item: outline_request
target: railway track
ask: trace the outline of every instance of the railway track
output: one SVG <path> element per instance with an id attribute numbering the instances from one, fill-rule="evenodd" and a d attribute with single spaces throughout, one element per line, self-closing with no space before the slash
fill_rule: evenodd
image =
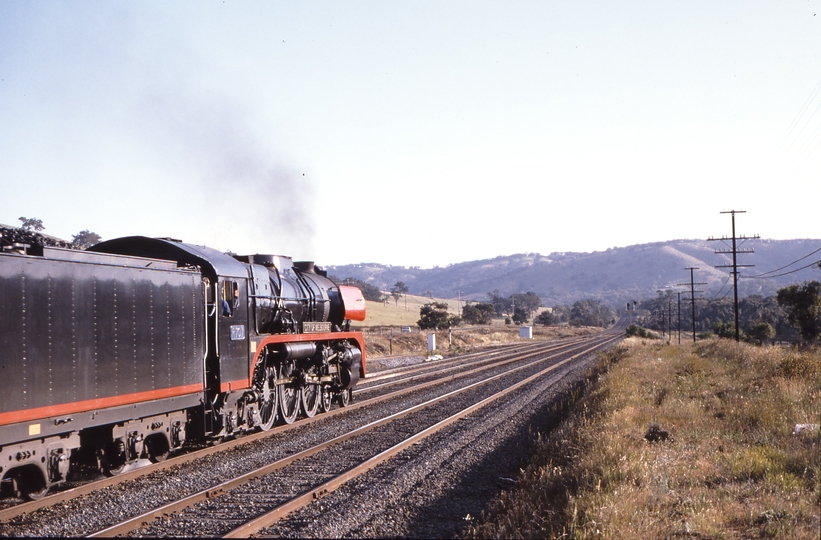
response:
<path id="1" fill-rule="evenodd" d="M 262 432 L 227 441 L 221 444 L 192 451 L 156 464 L 150 464 L 144 459 L 140 467 L 131 469 L 112 477 L 100 479 L 56 492 L 41 500 L 26 502 L 5 501 L 9 506 L 0 510 L 0 523 L 11 520 L 18 516 L 70 500 L 106 487 L 112 486 L 154 473 L 163 471 L 199 458 L 228 450 L 237 445 L 243 445 L 268 436 L 282 433 L 341 414 L 403 394 L 414 387 L 418 389 L 435 384 L 438 376 L 441 381 L 446 379 L 443 375 L 461 370 L 463 377 L 471 367 L 491 364 L 496 361 L 505 362 L 517 356 L 520 351 L 563 348 L 577 342 L 577 337 L 545 343 L 538 342 L 508 347 L 488 353 L 478 352 L 427 363 L 420 366 L 408 366 L 381 371 L 361 382 L 355 390 L 356 403 L 346 408 L 337 407 L 328 413 L 312 418 L 304 418 L 295 424 L 279 426 L 268 432 Z"/>
<path id="2" fill-rule="evenodd" d="M 88 535 L 144 534 L 149 535 L 246 535 L 262 528 L 300 505 L 320 497 L 419 440 L 527 383 L 560 369 L 574 359 L 619 338 L 620 334 L 612 333 L 589 339 L 538 343 L 485 355 L 471 355 L 403 369 L 384 371 L 358 387 L 359 401 L 348 408 L 337 408 L 324 415 L 186 455 L 152 467 L 62 493 L 0 513 L 3 534 Z M 128 499 L 104 516 L 95 511 L 100 505 L 94 497 L 107 490 Z M 196 471 L 208 471 L 199 489 L 185 480 Z M 59 527 L 54 527 L 54 516 L 68 514 Z"/>

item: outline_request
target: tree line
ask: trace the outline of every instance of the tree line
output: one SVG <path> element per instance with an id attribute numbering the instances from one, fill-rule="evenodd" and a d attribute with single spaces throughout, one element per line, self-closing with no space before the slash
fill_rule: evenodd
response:
<path id="1" fill-rule="evenodd" d="M 740 333 L 749 340 L 761 343 L 771 340 L 794 341 L 802 340 L 806 342 L 817 340 L 821 334 L 821 281 L 811 281 L 801 284 L 795 284 L 779 289 L 777 295 L 770 296 L 752 295 L 739 299 L 739 321 Z M 714 299 L 695 299 L 696 318 L 695 327 L 697 333 L 706 334 L 710 333 L 723 337 L 734 337 L 735 331 L 733 300 L 728 298 Z M 660 291 L 656 297 L 638 303 L 637 323 L 651 329 L 661 331 L 664 318 L 664 330 L 670 328 L 677 330 L 679 322 L 678 297 L 671 291 Z M 688 330 L 692 328 L 692 310 L 689 300 L 682 295 L 680 322 L 682 328 Z"/>
<path id="2" fill-rule="evenodd" d="M 530 292 L 503 297 L 496 290 L 488 294 L 489 302 L 467 302 L 462 309 L 461 317 L 448 314 L 448 304 L 443 302 L 434 302 L 426 304 L 420 309 L 420 319 L 417 323 L 421 329 L 438 329 L 449 328 L 463 324 L 475 325 L 488 324 L 494 319 L 504 317 L 506 323 L 525 324 L 532 320 L 533 324 L 541 324 L 546 326 L 566 323 L 572 326 L 592 326 L 607 327 L 615 322 L 615 310 L 598 300 L 592 299 L 577 301 L 572 306 L 564 305 L 555 306 L 550 310 L 543 311 L 534 317 L 541 305 L 541 299 L 536 293 Z"/>

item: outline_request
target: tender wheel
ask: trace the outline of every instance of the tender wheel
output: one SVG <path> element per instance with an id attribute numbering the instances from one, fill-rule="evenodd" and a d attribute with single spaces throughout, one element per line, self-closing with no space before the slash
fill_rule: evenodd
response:
<path id="1" fill-rule="evenodd" d="M 331 407 L 332 403 L 332 393 L 327 385 L 321 385 L 320 390 L 319 404 L 319 408 L 320 412 L 324 413 L 329 411 Z"/>
<path id="2" fill-rule="evenodd" d="M 32 501 L 36 501 L 40 500 L 48 494 L 49 488 L 47 487 L 42 487 L 42 488 L 29 491 L 23 491 L 22 495 L 25 500 Z"/>
<path id="3" fill-rule="evenodd" d="M 128 463 L 124 444 L 122 440 L 118 439 L 107 444 L 105 448 L 102 462 L 104 474 L 108 476 L 115 476 L 122 473 Z"/>
<path id="4" fill-rule="evenodd" d="M 46 496 L 49 490 L 42 473 L 38 469 L 25 467 L 21 470 L 14 470 L 8 475 L 12 480 L 12 485 L 14 486 L 15 494 L 20 496 L 23 500 L 34 501 L 39 500 Z"/>
<path id="5" fill-rule="evenodd" d="M 145 440 L 145 441 L 148 458 L 152 463 L 156 463 L 164 461 L 169 456 L 170 450 L 168 443 L 164 436 L 160 435 L 152 435 Z"/>
<path id="6" fill-rule="evenodd" d="M 262 431 L 269 431 L 273 426 L 277 418 L 278 406 L 278 391 L 276 385 L 276 371 L 274 367 L 269 367 L 265 369 L 265 374 L 261 389 L 262 401 L 260 404 L 260 416 L 261 422 L 260 427 Z"/>
<path id="7" fill-rule="evenodd" d="M 307 418 L 311 418 L 315 416 L 320 404 L 321 398 L 320 400 L 321 394 L 320 385 L 316 384 L 307 384 L 301 388 L 300 395 L 301 408 L 304 414 Z"/>
<path id="8" fill-rule="evenodd" d="M 294 422 L 298 415 L 300 407 L 300 390 L 296 381 L 293 381 L 286 384 L 278 385 L 278 395 L 280 416 L 286 424 L 290 424 Z M 289 378 L 294 376 L 296 371 L 293 362 L 287 362 L 281 365 L 279 378 Z"/>
<path id="9" fill-rule="evenodd" d="M 352 395 L 352 389 L 345 389 L 340 392 L 339 397 L 339 402 L 342 407 L 347 407 L 351 401 Z"/>

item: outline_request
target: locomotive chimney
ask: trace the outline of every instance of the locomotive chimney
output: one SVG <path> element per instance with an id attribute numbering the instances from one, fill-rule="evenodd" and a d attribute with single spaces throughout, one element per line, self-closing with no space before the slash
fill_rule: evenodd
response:
<path id="1" fill-rule="evenodd" d="M 296 261 L 292 264 L 301 272 L 306 273 L 316 273 L 315 268 L 315 261 Z"/>

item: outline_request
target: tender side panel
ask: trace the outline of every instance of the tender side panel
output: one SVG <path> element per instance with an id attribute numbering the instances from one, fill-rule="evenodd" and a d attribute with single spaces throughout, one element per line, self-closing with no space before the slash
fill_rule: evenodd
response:
<path id="1" fill-rule="evenodd" d="M 18 261 L 8 262 L 9 257 L 0 257 L 0 411 L 29 407 L 29 396 L 24 388 L 14 389 L 26 384 L 31 375 L 30 359 L 25 356 L 26 329 L 24 324 L 25 318 L 24 304 L 27 290 L 25 277 Z"/>
<path id="2" fill-rule="evenodd" d="M 20 420 L 26 410 L 47 410 L 57 415 L 199 391 L 202 387 L 202 360 L 204 347 L 202 286 L 199 274 L 193 272 L 126 267 L 15 256 L 0 256 L 0 426 Z"/>

